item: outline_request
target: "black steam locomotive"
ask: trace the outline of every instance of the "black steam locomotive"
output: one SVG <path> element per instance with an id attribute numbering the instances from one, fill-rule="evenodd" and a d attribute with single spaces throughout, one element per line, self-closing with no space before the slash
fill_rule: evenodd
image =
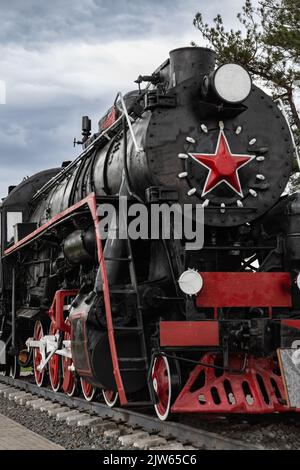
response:
<path id="1" fill-rule="evenodd" d="M 294 148 L 288 124 L 278 107 L 261 89 L 253 85 L 248 72 L 236 63 L 215 67 L 215 52 L 202 48 L 182 48 L 171 51 L 169 58 L 151 75 L 137 77 L 137 90 L 117 97 L 112 107 L 100 121 L 98 132 L 92 135 L 89 117 L 83 117 L 82 150 L 78 158 L 60 168 L 44 171 L 11 188 L 1 207 L 1 255 L 0 368 L 3 374 L 19 375 L 21 368 L 32 366 L 36 382 L 41 388 L 49 380 L 54 391 L 62 390 L 70 396 L 82 391 L 88 401 L 100 390 L 108 406 L 152 403 L 160 419 L 166 419 L 170 413 L 200 412 L 227 413 L 266 413 L 296 410 L 300 407 L 300 386 L 298 346 L 300 342 L 300 201 L 298 194 L 282 196 L 292 170 Z M 201 249 L 187 242 L 186 236 L 176 239 L 172 223 L 169 237 L 143 238 L 118 237 L 122 220 L 119 201 L 125 198 L 130 209 L 136 202 L 150 210 L 153 205 L 201 207 L 204 213 L 204 243 Z M 99 228 L 105 203 L 116 209 L 103 233 Z M 113 230 L 116 237 L 103 236 Z"/>

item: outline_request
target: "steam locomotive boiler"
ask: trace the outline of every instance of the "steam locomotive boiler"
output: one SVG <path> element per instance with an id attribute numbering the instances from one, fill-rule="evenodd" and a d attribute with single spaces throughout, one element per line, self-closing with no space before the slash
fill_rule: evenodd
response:
<path id="1" fill-rule="evenodd" d="M 298 410 L 300 406 L 299 346 L 300 342 L 300 199 L 298 193 L 282 196 L 292 170 L 294 148 L 288 124 L 278 107 L 262 90 L 253 84 L 247 71 L 237 64 L 216 65 L 215 53 L 209 49 L 188 47 L 171 51 L 170 56 L 152 75 L 137 77 L 137 90 L 117 97 L 112 106 L 100 121 L 98 131 L 92 135 L 89 117 L 83 120 L 82 153 L 72 162 L 65 162 L 62 167 L 42 172 L 11 188 L 1 207 L 1 342 L 0 367 L 3 374 L 19 375 L 21 367 L 33 367 L 36 384 L 43 387 L 49 379 L 54 391 L 62 390 L 70 396 L 82 392 L 87 400 L 92 400 L 100 389 L 107 406 L 152 403 L 160 419 L 165 420 L 172 413 L 268 413 Z M 150 214 L 153 207 L 192 207 L 193 224 L 199 223 L 197 207 L 204 213 L 204 245 L 200 247 L 174 235 L 174 225 L 170 217 L 170 237 L 164 237 L 161 228 L 158 237 L 120 236 L 136 216 L 136 203 Z M 115 209 L 105 227 L 100 229 L 109 207 Z M 119 208 L 125 200 L 128 212 Z"/>

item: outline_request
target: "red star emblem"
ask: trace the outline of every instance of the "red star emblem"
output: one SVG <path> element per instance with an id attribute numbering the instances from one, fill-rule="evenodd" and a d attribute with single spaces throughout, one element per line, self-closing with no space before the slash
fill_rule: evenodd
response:
<path id="1" fill-rule="evenodd" d="M 215 153 L 213 154 L 198 154 L 190 153 L 189 155 L 196 161 L 209 170 L 202 192 L 202 196 L 204 196 L 220 184 L 225 183 L 240 196 L 243 197 L 243 194 L 238 173 L 240 169 L 251 161 L 256 156 L 252 155 L 243 155 L 233 154 L 230 149 L 225 133 L 221 130 L 219 135 Z"/>

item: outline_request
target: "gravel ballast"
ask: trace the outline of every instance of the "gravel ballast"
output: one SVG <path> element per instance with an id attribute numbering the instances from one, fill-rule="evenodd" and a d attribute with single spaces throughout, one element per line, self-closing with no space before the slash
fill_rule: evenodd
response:
<path id="1" fill-rule="evenodd" d="M 279 450 L 296 450 L 300 449 L 300 413 L 289 414 L 275 414 L 256 416 L 246 416 L 238 415 L 225 417 L 205 416 L 201 417 L 198 415 L 181 417 L 180 421 L 188 425 L 197 427 L 229 438 L 247 442 L 256 445 L 261 445 L 264 449 Z"/>
<path id="2" fill-rule="evenodd" d="M 178 421 L 184 424 L 201 428 L 210 432 L 220 434 L 225 437 L 247 442 L 255 445 L 259 445 L 266 449 L 291 450 L 300 449 L 300 414 L 295 413 L 290 415 L 278 414 L 259 416 L 234 416 L 224 417 L 193 415 L 177 416 Z M 109 436 L 102 433 L 113 427 L 107 425 L 111 422 L 108 420 L 106 426 L 101 433 L 92 433 L 91 427 L 68 426 L 65 421 L 58 421 L 53 417 L 48 417 L 47 413 L 27 407 L 18 405 L 4 397 L 0 396 L 0 413 L 21 424 L 32 431 L 67 449 L 90 450 L 105 450 L 132 449 L 131 446 L 122 446 L 118 440 L 119 433 L 116 433 L 116 428 L 121 425 L 114 425 Z"/>
<path id="3" fill-rule="evenodd" d="M 14 402 L 0 396 L 0 413 L 19 423 L 32 431 L 69 450 L 73 449 L 84 450 L 109 450 L 126 449 L 126 447 L 120 445 L 117 439 L 104 437 L 100 434 L 92 433 L 90 428 L 73 426 L 69 426 L 64 422 L 59 422 L 52 418 L 48 417 L 46 413 L 35 411 L 31 408 L 15 404 Z"/>

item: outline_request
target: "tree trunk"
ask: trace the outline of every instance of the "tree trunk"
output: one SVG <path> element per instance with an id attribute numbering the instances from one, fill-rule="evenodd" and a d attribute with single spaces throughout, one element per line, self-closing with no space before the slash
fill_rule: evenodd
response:
<path id="1" fill-rule="evenodd" d="M 300 131 L 300 119 L 295 103 L 293 98 L 293 94 L 292 90 L 289 90 L 287 94 L 287 99 L 289 103 L 293 119 L 295 124 Z"/>

